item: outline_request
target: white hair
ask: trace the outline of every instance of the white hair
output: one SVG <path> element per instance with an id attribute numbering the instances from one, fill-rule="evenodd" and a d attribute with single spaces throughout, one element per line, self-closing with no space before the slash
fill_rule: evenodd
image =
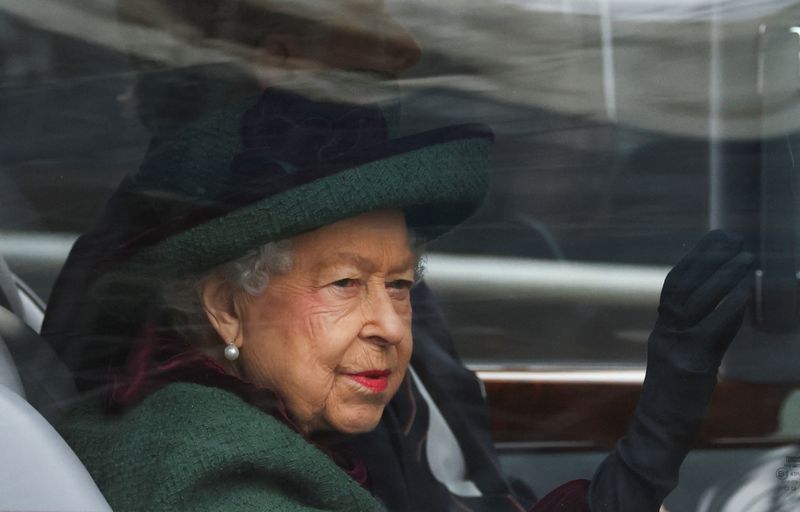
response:
<path id="1" fill-rule="evenodd" d="M 270 275 L 278 274 L 288 271 L 292 264 L 292 255 L 289 240 L 271 242 L 249 251 L 244 255 L 221 266 L 220 270 L 227 281 L 234 289 L 243 291 L 252 296 L 257 296 L 265 290 L 269 282 Z"/>
<path id="2" fill-rule="evenodd" d="M 193 343 L 205 341 L 213 332 L 206 316 L 201 297 L 201 289 L 204 281 L 214 275 L 221 276 L 234 294 L 245 293 L 250 296 L 257 296 L 267 288 L 271 276 L 288 271 L 292 265 L 292 254 L 289 240 L 268 243 L 250 250 L 240 257 L 218 266 L 200 277 L 193 276 L 165 281 L 160 287 L 160 298 L 162 309 L 166 316 L 168 326 Z"/>

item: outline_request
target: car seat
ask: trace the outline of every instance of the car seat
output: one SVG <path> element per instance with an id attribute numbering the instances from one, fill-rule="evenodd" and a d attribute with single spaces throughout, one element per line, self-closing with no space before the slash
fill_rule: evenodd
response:
<path id="1" fill-rule="evenodd" d="M 51 418 L 57 417 L 76 395 L 74 386 L 67 370 L 44 340 L 16 315 L 25 313 L 23 299 L 19 295 L 17 284 L 0 255 L 0 455 L 0 510 L 31 511 L 110 511 L 110 507 L 81 462 L 67 444 L 51 425 L 42 413 Z"/>
<path id="2" fill-rule="evenodd" d="M 24 313 L 20 296 L 16 288 L 16 281 L 13 274 L 4 259 L 0 255 L 0 306 L 18 315 L 22 315 Z"/>
<path id="3" fill-rule="evenodd" d="M 14 313 L 36 332 L 40 331 L 44 315 L 45 304 L 36 294 L 11 271 L 7 263 L 0 253 L 0 306 Z"/>
<path id="4" fill-rule="evenodd" d="M 40 328 L 43 309 L 41 300 L 13 274 L 1 254 L 0 257 L 0 319 L 0 336 L 5 342 L 4 356 L 9 361 L 4 370 L 0 370 L 0 381 L 23 397 L 50 421 L 57 420 L 59 415 L 76 399 L 77 393 L 71 374 L 50 346 L 34 331 Z"/>

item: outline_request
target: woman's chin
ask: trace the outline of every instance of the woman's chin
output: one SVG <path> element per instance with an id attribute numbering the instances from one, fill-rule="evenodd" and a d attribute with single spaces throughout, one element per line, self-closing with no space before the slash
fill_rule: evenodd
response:
<path id="1" fill-rule="evenodd" d="M 359 407 L 352 411 L 348 411 L 340 415 L 335 414 L 328 418 L 328 422 L 331 428 L 341 433 L 350 434 L 359 434 L 372 431 L 379 424 L 383 411 L 383 407 L 373 407 Z"/>

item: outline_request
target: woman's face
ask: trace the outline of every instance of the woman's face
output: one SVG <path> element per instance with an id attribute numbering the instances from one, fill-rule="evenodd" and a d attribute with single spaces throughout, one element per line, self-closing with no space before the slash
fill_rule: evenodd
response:
<path id="1" fill-rule="evenodd" d="M 293 263 L 291 270 L 271 278 L 266 290 L 261 295 L 244 300 L 239 306 L 241 323 L 240 368 L 247 380 L 273 390 L 283 399 L 292 418 L 307 432 L 330 429 L 351 433 L 370 431 L 377 425 L 385 406 L 397 390 L 404 376 L 412 350 L 410 288 L 413 283 L 416 259 L 410 247 L 403 215 L 398 211 L 381 211 L 359 215 L 296 237 L 291 240 Z"/>

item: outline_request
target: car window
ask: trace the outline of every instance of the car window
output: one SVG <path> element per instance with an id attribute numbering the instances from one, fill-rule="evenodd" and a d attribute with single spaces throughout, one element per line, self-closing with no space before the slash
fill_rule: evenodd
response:
<path id="1" fill-rule="evenodd" d="M 392 23 L 378 26 L 351 1 L 353 12 L 333 11 L 325 0 L 287 3 L 279 18 L 281 30 L 303 28 L 304 60 L 290 79 L 298 89 L 306 85 L 304 72 L 322 65 L 360 71 L 369 67 L 374 40 L 408 50 L 407 30 L 420 50 L 413 67 L 396 62 L 365 74 L 396 78 L 388 95 L 399 106 L 399 133 L 408 134 L 459 123 L 486 122 L 495 135 L 488 194 L 476 216 L 425 247 L 424 273 L 461 359 L 484 379 L 493 402 L 492 426 L 512 468 L 546 467 L 553 457 L 566 462 L 552 475 L 536 473 L 538 483 L 558 479 L 563 469 L 592 468 L 627 423 L 644 374 L 648 338 L 657 316 L 660 290 L 669 270 L 708 230 L 721 228 L 740 233 L 756 260 L 753 300 L 720 374 L 729 380 L 699 447 L 712 453 L 695 467 L 725 467 L 742 453 L 721 451 L 741 448 L 748 463 L 762 459 L 769 448 L 797 441 L 800 425 L 796 396 L 800 265 L 800 206 L 796 159 L 800 158 L 800 7 L 793 1 L 500 0 L 386 1 Z M 250 45 L 276 18 L 259 17 L 258 2 L 247 2 L 247 15 L 204 11 L 204 1 L 183 10 L 173 6 L 156 9 L 157 0 L 63 0 L 56 2 L 0 1 L 0 251 L 25 287 L 29 304 L 45 303 L 75 238 L 93 225 L 123 177 L 137 170 L 147 152 L 188 121 L 236 97 L 245 97 L 275 77 L 260 72 Z M 686 492 L 686 500 L 700 510 L 700 497 L 715 485 L 709 477 Z M 595 403 L 566 384 L 598 385 Z M 340 37 L 342 52 L 325 53 L 317 43 Z M 535 417 L 513 398 L 538 397 Z M 752 415 L 740 409 L 744 402 L 755 404 Z"/>
<path id="2" fill-rule="evenodd" d="M 741 231 L 769 268 L 763 276 L 766 293 L 753 321 L 780 329 L 794 324 L 795 299 L 788 283 L 797 266 L 787 252 L 796 235 L 793 165 L 797 106 L 794 97 L 798 35 L 790 3 L 666 5 L 653 10 L 636 1 L 613 6 L 601 3 L 500 2 L 484 5 L 473 2 L 442 5 L 390 2 L 387 9 L 425 48 L 418 63 L 401 74 L 402 130 L 408 133 L 456 122 L 486 121 L 497 135 L 488 200 L 473 220 L 428 247 L 428 279 L 440 297 L 461 354 L 474 364 L 525 363 L 643 364 L 648 329 L 654 319 L 660 285 L 669 267 L 709 228 L 726 227 Z M 51 11 L 13 3 L 4 10 L 2 195 L 4 251 L 15 269 L 44 299 L 72 239 L 90 226 L 121 177 L 138 166 L 154 128 L 141 120 L 150 106 L 135 99 L 144 75 L 151 87 L 191 89 L 206 77 L 225 76 L 226 87 L 235 88 L 240 76 L 197 65 L 232 57 L 198 34 L 180 32 L 193 22 L 173 13 L 143 15 L 123 2 L 99 1 L 90 5 L 64 1 Z M 167 76 L 144 63 L 160 59 L 172 72 Z M 211 101 L 214 91 L 204 91 L 196 101 Z"/>
<path id="3" fill-rule="evenodd" d="M 765 240 L 760 231 L 797 224 L 789 221 L 792 199 L 773 195 L 789 189 L 776 172 L 791 173 L 795 103 L 792 95 L 798 34 L 791 20 L 793 6 L 782 2 L 716 6 L 700 2 L 695 8 L 671 6 L 651 10 L 634 1 L 612 8 L 603 3 L 500 2 L 490 6 L 469 2 L 444 6 L 390 1 L 387 9 L 425 48 L 418 63 L 401 74 L 404 132 L 475 120 L 488 123 L 497 135 L 490 192 L 484 207 L 471 222 L 429 246 L 429 281 L 438 289 L 463 357 L 475 362 L 568 362 L 641 364 L 660 284 L 668 268 L 709 228 L 727 226 L 745 232 L 752 247 Z M 58 254 L 101 213 L 103 203 L 124 174 L 137 167 L 150 139 L 136 95 L 140 76 L 154 73 L 142 60 L 170 61 L 172 87 L 197 88 L 198 75 L 215 76 L 213 67 L 198 72 L 196 63 L 220 60 L 219 48 L 180 33 L 180 13 L 140 16 L 103 0 L 91 6 L 66 1 L 52 11 L 13 4 L 4 11 L 3 129 L 3 231 L 15 241 L 5 249 L 17 269 L 45 299 L 57 268 Z M 26 256 L 31 246 L 17 244 L 20 236 L 49 246 L 41 264 Z M 481 280 L 487 268 L 514 286 L 484 287 Z M 756 219 L 761 204 L 776 205 L 764 220 Z M 515 36 L 497 40 L 501 26 Z M 100 27 L 88 35 L 86 25 Z M 208 91 L 197 101 L 210 101 Z M 240 78 L 224 75 L 233 84 Z"/>

